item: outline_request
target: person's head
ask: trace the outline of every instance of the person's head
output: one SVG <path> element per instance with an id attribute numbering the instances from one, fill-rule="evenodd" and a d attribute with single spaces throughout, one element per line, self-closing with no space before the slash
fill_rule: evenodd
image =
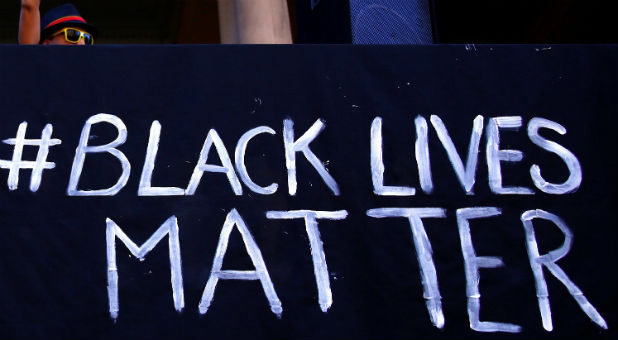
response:
<path id="1" fill-rule="evenodd" d="M 84 45 L 93 44 L 98 32 L 96 27 L 87 23 L 72 4 L 66 4 L 53 8 L 45 13 L 41 20 L 41 33 L 40 44 L 71 45 Z"/>

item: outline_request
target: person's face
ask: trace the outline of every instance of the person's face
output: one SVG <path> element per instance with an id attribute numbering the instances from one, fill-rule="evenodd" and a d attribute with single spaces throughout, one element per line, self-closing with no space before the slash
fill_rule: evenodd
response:
<path id="1" fill-rule="evenodd" d="M 51 37 L 44 40 L 41 44 L 46 45 L 85 45 L 85 40 L 82 36 L 79 39 L 76 43 L 74 42 L 67 41 L 66 37 L 64 32 L 59 32 L 59 34 L 54 35 Z"/>
<path id="2" fill-rule="evenodd" d="M 85 45 L 83 39 L 80 39 L 78 43 L 72 43 L 65 40 L 64 34 L 60 34 L 62 35 L 57 35 L 51 38 L 49 38 L 43 41 L 42 44 L 47 45 Z"/>

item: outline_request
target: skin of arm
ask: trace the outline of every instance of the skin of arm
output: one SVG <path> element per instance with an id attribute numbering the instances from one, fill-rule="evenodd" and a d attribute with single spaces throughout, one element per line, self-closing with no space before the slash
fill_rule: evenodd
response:
<path id="1" fill-rule="evenodd" d="M 39 10 L 40 0 L 21 0 L 21 7 L 19 24 L 18 43 L 21 44 L 38 44 L 40 39 L 40 12 Z"/>

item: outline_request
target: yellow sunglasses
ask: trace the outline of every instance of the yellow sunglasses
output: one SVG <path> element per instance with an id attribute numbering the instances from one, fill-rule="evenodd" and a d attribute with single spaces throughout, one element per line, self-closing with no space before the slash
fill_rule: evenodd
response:
<path id="1" fill-rule="evenodd" d="M 56 36 L 64 33 L 65 40 L 70 43 L 77 44 L 79 43 L 80 39 L 82 39 L 86 45 L 94 45 L 94 39 L 92 35 L 84 31 L 74 28 L 67 27 L 57 32 L 50 36 L 51 39 Z"/>

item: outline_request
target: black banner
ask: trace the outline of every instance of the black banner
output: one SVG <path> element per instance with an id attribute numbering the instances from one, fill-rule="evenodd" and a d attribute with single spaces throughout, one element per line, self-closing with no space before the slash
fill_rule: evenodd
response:
<path id="1" fill-rule="evenodd" d="M 0 335 L 4 338 L 324 338 L 616 338 L 616 143 L 616 46 L 508 46 L 462 45 L 458 46 L 99 46 L 88 48 L 0 46 L 0 171 L 7 184 L 0 185 Z"/>

